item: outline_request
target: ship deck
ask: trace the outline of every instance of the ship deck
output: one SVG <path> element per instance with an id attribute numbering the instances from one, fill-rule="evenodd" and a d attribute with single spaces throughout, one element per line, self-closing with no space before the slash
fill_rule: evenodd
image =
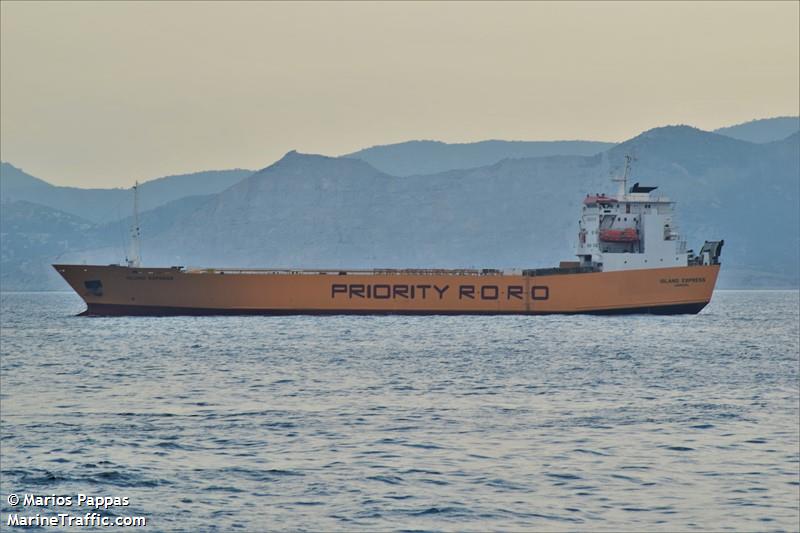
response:
<path id="1" fill-rule="evenodd" d="M 213 268 L 204 269 L 176 267 L 171 268 L 189 274 L 195 274 L 274 275 L 331 275 L 340 276 L 349 275 L 366 276 L 373 275 L 378 276 L 395 275 L 410 276 L 429 276 L 433 275 L 442 276 L 537 276 L 599 272 L 599 269 L 592 267 L 560 267 L 529 269 L 512 269 L 508 270 L 492 269 L 305 269 Z"/>

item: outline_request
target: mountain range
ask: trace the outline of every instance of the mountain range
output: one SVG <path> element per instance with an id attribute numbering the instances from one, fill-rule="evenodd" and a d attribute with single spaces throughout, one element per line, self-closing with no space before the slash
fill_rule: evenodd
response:
<path id="1" fill-rule="evenodd" d="M 655 186 L 678 202 L 680 228 L 696 251 L 705 239 L 726 239 L 720 287 L 798 287 L 800 278 L 800 132 L 776 140 L 788 122 L 781 117 L 767 136 L 769 122 L 758 121 L 758 143 L 734 138 L 753 134 L 753 122 L 727 129 L 725 135 L 685 126 L 657 127 L 618 145 L 577 141 L 532 143 L 501 141 L 456 145 L 424 141 L 376 147 L 337 158 L 293 152 L 260 171 L 213 171 L 149 181 L 141 185 L 143 256 L 145 264 L 244 267 L 347 268 L 368 267 L 544 267 L 572 257 L 582 196 L 586 193 L 613 189 L 608 176 L 620 172 L 624 155 L 635 156 L 634 181 Z M 110 263 L 122 261 L 131 218 L 112 215 L 108 205 L 116 202 L 129 213 L 131 190 L 57 188 L 4 162 L 0 176 L 2 187 L 0 281 L 4 290 L 65 288 L 48 264 L 53 261 Z M 431 157 L 414 156 L 416 148 Z M 424 173 L 435 166 L 442 172 Z M 477 167 L 461 168 L 478 160 Z"/>
<path id="2" fill-rule="evenodd" d="M 84 218 L 94 223 L 103 223 L 118 220 L 131 212 L 132 206 L 131 190 L 122 188 L 102 189 L 87 189 L 72 187 L 55 186 L 43 180 L 30 175 L 7 162 L 2 162 L 0 166 L 0 197 L 3 203 L 7 203 L 20 200 L 32 202 Z M 253 170 L 233 169 L 234 170 L 208 171 L 163 177 L 142 183 L 140 187 L 140 209 L 149 210 L 189 195 L 201 195 L 217 193 L 251 174 Z"/>
<path id="3" fill-rule="evenodd" d="M 767 119 L 759 119 L 728 127 L 720 128 L 713 131 L 716 133 L 737 139 L 755 143 L 764 143 L 771 142 L 783 139 L 800 130 L 800 117 L 796 117 L 786 116 Z"/>
<path id="4" fill-rule="evenodd" d="M 368 162 L 374 167 L 388 174 L 401 177 L 414 175 L 431 174 L 457 169 L 469 169 L 493 164 L 504 159 L 538 157 L 557 155 L 594 155 L 615 145 L 611 143 L 590 141 L 512 141 L 492 140 L 470 143 L 459 143 L 453 144 L 429 140 L 418 140 L 389 145 L 375 146 L 347 154 L 343 157 L 356 158 Z"/>

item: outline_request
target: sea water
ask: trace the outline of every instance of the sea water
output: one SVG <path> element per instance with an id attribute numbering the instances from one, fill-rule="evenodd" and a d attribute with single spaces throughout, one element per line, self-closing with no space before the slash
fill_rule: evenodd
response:
<path id="1" fill-rule="evenodd" d="M 0 401 L 0 517 L 5 530 L 9 515 L 85 514 L 92 506 L 9 505 L 9 494 L 126 497 L 129 505 L 100 507 L 98 515 L 147 517 L 148 531 L 279 531 L 702 530 L 798 530 L 800 526 L 799 297 L 797 291 L 717 291 L 711 304 L 698 316 L 599 316 L 259 317 L 89 318 L 74 316 L 85 307 L 73 293 L 2 293 Z"/>

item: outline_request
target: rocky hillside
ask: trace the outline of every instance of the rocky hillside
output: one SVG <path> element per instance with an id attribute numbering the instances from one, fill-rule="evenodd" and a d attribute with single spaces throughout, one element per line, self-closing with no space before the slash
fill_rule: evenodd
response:
<path id="1" fill-rule="evenodd" d="M 755 120 L 715 130 L 714 132 L 740 140 L 757 143 L 764 143 L 782 140 L 795 133 L 800 129 L 800 117 L 796 116 L 787 116 Z"/>
<path id="2" fill-rule="evenodd" d="M 117 220 L 130 214 L 132 207 L 131 189 L 87 189 L 72 187 L 59 187 L 37 178 L 6 162 L 0 164 L 0 201 L 5 203 L 22 200 L 32 202 L 81 217 L 96 223 L 102 223 Z M 234 169 L 232 170 L 210 171 L 164 177 L 147 181 L 140 185 L 141 210 L 149 210 L 189 195 L 202 195 L 218 193 L 252 173 L 250 170 Z"/>
<path id="3" fill-rule="evenodd" d="M 348 154 L 342 157 L 357 158 L 367 162 L 377 169 L 390 175 L 401 176 L 432 174 L 457 169 L 467 169 L 490 165 L 505 159 L 518 158 L 543 157 L 557 155 L 593 155 L 612 147 L 613 143 L 590 141 L 550 141 L 546 142 L 493 140 L 470 143 L 448 143 L 426 140 L 419 140 L 395 144 L 376 146 Z"/>

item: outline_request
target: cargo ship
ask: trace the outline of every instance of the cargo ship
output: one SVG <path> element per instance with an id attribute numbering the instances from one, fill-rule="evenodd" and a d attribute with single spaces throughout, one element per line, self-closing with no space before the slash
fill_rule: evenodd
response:
<path id="1" fill-rule="evenodd" d="M 135 206 L 131 257 L 125 265 L 52 265 L 88 305 L 82 315 L 179 315 L 410 314 L 622 314 L 639 313 L 666 314 L 699 313 L 710 301 L 720 267 L 720 254 L 724 241 L 706 241 L 697 254 L 687 248 L 674 223 L 675 202 L 654 192 L 658 187 L 627 185 L 630 168 L 629 158 L 615 195 L 591 194 L 584 197 L 577 235 L 576 261 L 566 261 L 554 268 L 508 270 L 490 269 L 434 269 L 306 270 L 218 268 L 196 269 L 175 266 L 166 268 L 144 267 L 140 264 L 138 246 L 138 210 Z M 138 204 L 138 188 L 134 188 L 134 206 Z"/>

